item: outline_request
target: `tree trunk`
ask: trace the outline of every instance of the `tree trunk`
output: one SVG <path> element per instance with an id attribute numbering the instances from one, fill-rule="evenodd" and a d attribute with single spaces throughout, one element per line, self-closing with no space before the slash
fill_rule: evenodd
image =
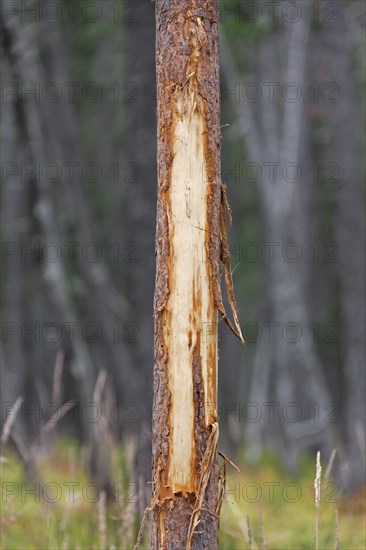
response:
<path id="1" fill-rule="evenodd" d="M 46 167 L 48 158 L 69 158 L 59 142 L 59 135 L 53 128 L 45 110 L 36 102 L 26 102 L 19 92 L 13 107 L 17 123 L 19 153 L 27 166 L 35 166 Z M 4 39 L 4 49 L 11 74 L 11 80 L 17 84 L 17 90 L 21 89 L 21 83 L 42 82 L 43 72 L 39 61 L 40 51 L 31 45 L 36 44 L 37 28 L 34 24 L 22 23 L 19 11 L 14 10 L 16 14 L 3 23 L 2 28 Z M 61 261 L 51 262 L 41 261 L 42 280 L 49 318 L 59 326 L 66 322 L 73 326 L 79 325 L 78 313 L 68 283 L 66 263 L 64 257 Z M 72 353 L 70 371 L 73 377 L 75 390 L 79 393 L 79 401 L 82 406 L 94 402 L 95 363 L 91 349 L 80 332 L 76 330 L 72 342 L 62 341 L 62 346 Z M 36 221 L 39 226 L 40 238 L 42 245 L 48 242 L 62 243 L 62 233 L 59 227 L 57 211 L 54 201 L 53 188 L 45 178 L 33 176 L 29 181 L 36 205 L 34 209 Z M 104 440 L 97 438 L 96 426 L 83 417 L 82 422 L 85 437 L 90 445 L 91 468 L 95 479 L 100 487 L 111 494 L 110 463 Z M 94 274 L 90 277 L 95 289 L 94 298 L 98 300 L 98 285 Z M 62 121 L 70 129 L 70 118 L 66 107 Z M 90 237 L 85 239 L 85 228 L 80 231 L 82 242 L 96 242 Z M 77 149 L 76 141 L 73 141 L 73 131 L 66 134 L 74 145 L 73 150 Z M 93 317 L 106 323 L 108 318 L 101 315 Z M 55 82 L 67 81 L 55 74 Z M 59 69 L 59 64 L 55 63 L 53 69 Z M 79 195 L 80 208 L 79 213 L 83 196 Z M 54 119 L 54 127 L 57 127 L 58 120 Z M 54 149 L 59 153 L 53 157 Z M 103 284 L 99 278 L 99 287 Z M 106 335 L 111 331 L 104 330 Z M 57 39 L 57 33 L 52 37 Z"/>
<path id="2" fill-rule="evenodd" d="M 263 337 L 257 346 L 257 356 L 254 361 L 249 401 L 264 404 L 274 391 L 274 401 L 279 403 L 282 408 L 295 401 L 301 407 L 308 402 L 317 401 L 323 417 L 317 423 L 308 412 L 299 422 L 290 422 L 281 415 L 276 423 L 263 422 L 249 425 L 246 430 L 246 451 L 249 459 L 258 460 L 266 442 L 282 453 L 284 463 L 289 471 L 296 473 L 299 467 L 300 452 L 306 447 L 322 444 L 326 454 L 332 446 L 329 425 L 324 422 L 326 404 L 331 401 L 321 362 L 309 330 L 311 323 L 311 310 L 306 300 L 304 260 L 292 262 L 280 254 L 274 253 L 273 262 L 267 258 L 265 276 L 267 300 L 271 317 L 280 329 L 275 334 L 273 344 Z M 277 161 L 279 169 L 273 179 L 264 170 L 258 188 L 262 215 L 261 224 L 265 243 L 275 244 L 281 251 L 289 243 L 293 243 L 302 250 L 311 243 L 309 229 L 304 222 L 307 218 L 304 195 L 309 196 L 309 190 L 300 189 L 308 184 L 308 176 L 303 177 L 302 182 L 288 181 L 282 176 L 284 167 L 289 163 L 305 166 L 306 150 L 306 130 L 303 102 L 285 101 L 282 107 L 278 100 L 274 101 L 262 98 L 258 112 L 253 104 L 245 102 L 232 102 L 236 112 L 236 123 L 245 143 L 249 159 L 261 166 L 265 166 L 269 159 Z M 306 85 L 307 59 L 310 28 L 310 17 L 306 1 L 301 3 L 304 16 L 295 23 L 285 23 L 280 33 L 268 34 L 256 51 L 259 62 L 258 82 L 275 81 L 280 76 L 287 82 L 295 82 L 304 90 Z M 237 74 L 224 36 L 222 36 L 226 85 L 231 90 L 244 78 Z M 291 341 L 282 331 L 294 323 L 298 326 L 301 334 L 297 341 Z M 283 51 L 288 52 L 287 63 L 283 62 Z"/>
<path id="3" fill-rule="evenodd" d="M 140 0 L 137 4 L 136 22 L 127 20 L 125 27 L 126 77 L 136 88 L 136 101 L 129 103 L 126 116 L 125 162 L 136 170 L 135 178 L 130 184 L 123 186 L 123 234 L 127 242 L 136 248 L 137 261 L 124 264 L 125 283 L 128 290 L 130 308 L 128 320 L 136 324 L 138 328 L 138 342 L 130 345 L 134 372 L 130 392 L 130 399 L 138 404 L 140 426 L 138 438 L 137 473 L 145 482 L 151 479 L 151 438 L 152 372 L 151 365 L 153 357 L 153 322 L 151 311 L 154 286 L 154 239 L 156 191 L 155 187 L 156 175 L 156 142 L 153 138 L 156 124 L 155 108 L 156 104 L 155 89 L 156 84 L 154 50 L 155 39 L 154 4 L 149 0 Z M 142 512 L 151 497 L 150 493 L 143 504 Z M 131 424 L 135 432 L 137 425 Z M 151 483 L 147 486 L 151 492 Z"/>
<path id="4" fill-rule="evenodd" d="M 3 318 L 2 326 L 6 327 L 8 323 L 12 323 L 19 328 L 29 316 L 26 297 L 28 289 L 27 279 L 29 275 L 20 260 L 19 254 L 10 252 L 15 247 L 19 250 L 26 237 L 25 225 L 30 224 L 30 200 L 28 188 L 24 189 L 16 176 L 11 174 L 4 178 L 2 190 L 1 212 L 2 228 L 6 237 L 5 247 L 9 252 L 5 259 L 3 270 L 5 285 L 4 299 L 5 311 Z M 14 337 L 8 337 L 3 327 L 2 336 L 4 355 L 0 367 L 1 381 L 1 402 L 9 406 L 14 403 L 19 396 L 29 397 L 29 392 L 26 384 L 27 374 L 27 366 L 29 359 L 29 350 L 24 342 L 21 346 L 20 339 Z M 17 144 L 18 137 L 17 111 L 5 102 L 2 108 L 2 123 L 1 127 L 2 155 L 4 166 L 19 165 L 21 161 Z M 29 429 L 21 419 L 21 415 L 17 414 L 12 431 L 18 432 L 20 436 L 28 442 Z M 6 59 L 2 59 L 2 73 L 6 82 L 12 82 L 10 71 L 6 64 Z M 1 423 L 5 421 L 2 414 Z"/>
<path id="5" fill-rule="evenodd" d="M 331 77 L 340 89 L 339 102 L 328 105 L 329 111 L 328 115 L 333 132 L 333 158 L 338 164 L 340 179 L 334 193 L 336 208 L 334 220 L 334 233 L 340 252 L 340 258 L 336 265 L 339 282 L 341 309 L 341 346 L 345 401 L 345 447 L 347 458 L 347 467 L 343 473 L 344 477 L 341 481 L 348 492 L 365 484 L 365 432 L 366 428 L 365 399 L 366 384 L 365 371 L 365 252 L 365 213 L 363 205 L 362 176 L 362 167 L 359 159 L 362 141 L 362 126 L 358 123 L 359 115 L 357 100 L 357 90 L 351 62 L 353 54 L 350 35 L 352 31 L 347 22 L 345 3 L 340 3 L 341 16 L 337 23 L 325 28 L 326 50 L 329 54 Z"/>
<path id="6" fill-rule="evenodd" d="M 218 471 L 216 453 L 218 434 L 217 411 L 217 309 L 227 321 L 222 302 L 219 278 L 220 258 L 224 265 L 225 277 L 236 329 L 240 336 L 232 289 L 224 210 L 225 201 L 220 174 L 220 129 L 217 0 L 156 0 L 156 35 L 158 143 L 158 198 L 156 242 L 157 266 L 154 306 L 155 330 L 155 351 L 153 425 L 153 494 L 152 549 L 175 549 L 188 548 L 217 550 L 218 504 Z"/>

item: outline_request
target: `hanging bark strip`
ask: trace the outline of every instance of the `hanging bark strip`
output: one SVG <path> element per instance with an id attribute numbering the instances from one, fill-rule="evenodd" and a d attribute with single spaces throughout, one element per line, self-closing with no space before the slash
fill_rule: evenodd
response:
<path id="1" fill-rule="evenodd" d="M 220 175 L 220 123 L 217 0 L 156 0 L 156 36 L 158 143 L 158 196 L 156 241 L 157 267 L 154 305 L 155 333 L 154 401 L 153 408 L 153 473 L 154 491 L 152 503 L 152 549 L 197 548 L 215 550 L 217 546 L 218 494 L 217 442 L 218 438 L 217 407 L 217 332 L 218 312 L 242 340 L 233 293 L 226 230 L 226 198 Z M 229 321 L 223 307 L 220 283 L 220 263 L 224 271 L 235 327 Z"/>

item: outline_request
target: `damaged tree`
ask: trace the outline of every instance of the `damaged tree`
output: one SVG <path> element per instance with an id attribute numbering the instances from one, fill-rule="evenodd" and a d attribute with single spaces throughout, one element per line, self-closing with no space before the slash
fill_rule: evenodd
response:
<path id="1" fill-rule="evenodd" d="M 217 531 L 220 503 L 218 495 L 219 474 L 217 463 L 218 418 L 217 411 L 217 344 L 218 312 L 242 340 L 233 294 L 226 229 L 226 197 L 220 174 L 220 124 L 218 34 L 218 13 L 217 0 L 156 0 L 156 40 L 158 140 L 158 198 L 156 244 L 157 266 L 154 306 L 155 328 L 155 349 L 153 427 L 153 456 L 152 549 L 212 549 L 218 548 Z M 223 269 L 235 326 L 230 323 L 224 311 L 220 286 L 220 263 Z"/>

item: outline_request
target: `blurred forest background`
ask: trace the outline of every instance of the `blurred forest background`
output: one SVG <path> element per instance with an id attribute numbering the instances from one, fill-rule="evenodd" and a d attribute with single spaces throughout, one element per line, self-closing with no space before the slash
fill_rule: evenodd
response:
<path id="1" fill-rule="evenodd" d="M 155 26 L 154 5 L 150 0 L 77 2 L 48 0 L 1 3 L 2 92 L 1 109 L 2 167 L 1 209 L 2 225 L 2 362 L 1 373 L 2 425 L 12 416 L 11 434 L 2 434 L 23 464 L 29 480 L 39 479 L 38 458 L 55 456 L 56 434 L 81 441 L 89 473 L 108 495 L 113 481 L 112 448 L 121 447 L 138 483 L 140 515 L 149 499 L 153 354 L 154 239 L 156 208 Z M 365 79 L 365 3 L 361 0 L 241 1 L 220 1 L 222 128 L 222 180 L 226 184 L 234 222 L 230 234 L 234 280 L 246 350 L 220 322 L 219 398 L 221 426 L 220 449 L 253 467 L 271 452 L 290 476 L 300 475 L 304 453 L 313 457 L 318 449 L 326 461 L 337 448 L 333 471 L 340 492 L 352 492 L 365 485 L 365 256 L 364 163 Z M 10 408 L 18 400 L 18 414 Z"/>

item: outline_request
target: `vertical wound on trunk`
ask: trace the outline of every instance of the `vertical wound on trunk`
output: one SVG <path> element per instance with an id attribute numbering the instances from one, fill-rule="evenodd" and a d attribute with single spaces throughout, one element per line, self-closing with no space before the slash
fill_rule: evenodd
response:
<path id="1" fill-rule="evenodd" d="M 165 495 L 179 492 L 194 493 L 198 486 L 196 458 L 197 454 L 195 434 L 196 424 L 195 384 L 202 385 L 201 398 L 204 410 L 202 421 L 206 427 L 216 421 L 217 317 L 210 277 L 209 259 L 207 255 L 207 206 L 209 185 L 207 175 L 205 152 L 206 131 L 204 101 L 197 92 L 193 75 L 183 88 L 176 87 L 172 96 L 171 106 L 173 120 L 171 134 L 173 157 L 170 173 L 170 184 L 166 196 L 168 215 L 168 228 L 170 239 L 170 252 L 168 272 L 169 295 L 166 307 L 166 322 L 164 328 L 164 338 L 166 347 L 169 351 L 167 362 L 169 386 L 171 396 L 169 420 L 170 428 L 170 449 L 168 466 L 164 485 L 168 489 Z M 197 380 L 197 369 L 201 375 L 201 380 Z"/>
<path id="2" fill-rule="evenodd" d="M 220 173 L 220 119 L 217 0 L 156 0 L 157 31 L 158 163 L 158 193 L 156 247 L 156 280 L 154 306 L 155 328 L 155 347 L 153 423 L 153 481 L 154 493 L 150 508 L 152 512 L 152 549 L 179 548 L 210 550 L 217 549 L 218 472 L 216 450 L 219 432 L 217 418 L 217 345 L 218 313 L 229 323 L 223 306 L 220 282 L 220 266 L 223 266 L 230 305 L 234 306 L 225 221 L 225 203 Z M 233 311 L 235 325 L 237 320 Z"/>

